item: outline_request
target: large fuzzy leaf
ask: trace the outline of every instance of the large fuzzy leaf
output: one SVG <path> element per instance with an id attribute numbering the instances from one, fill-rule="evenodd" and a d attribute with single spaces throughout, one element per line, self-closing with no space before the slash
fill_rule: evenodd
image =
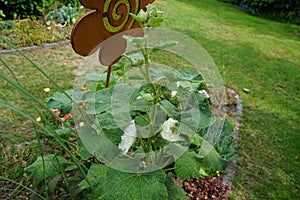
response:
<path id="1" fill-rule="evenodd" d="M 94 98 L 90 99 L 90 101 L 88 102 L 86 107 L 88 115 L 89 114 L 99 114 L 103 112 L 110 111 L 111 109 L 111 97 L 113 89 L 114 88 L 107 88 L 109 89 L 104 89 L 96 92 Z"/>
<path id="2" fill-rule="evenodd" d="M 175 172 L 177 176 L 181 178 L 183 180 L 190 178 L 200 178 L 204 176 L 203 172 L 202 165 L 195 152 L 187 152 L 181 156 L 178 160 L 176 160 L 174 168 L 175 168 Z"/>
<path id="3" fill-rule="evenodd" d="M 171 103 L 167 100 L 164 100 L 160 102 L 161 106 L 161 107 L 168 117 L 178 120 L 179 118 L 179 109 L 177 108 Z"/>
<path id="4" fill-rule="evenodd" d="M 102 199 L 109 200 L 113 199 L 132 200 L 138 200 L 161 199 L 159 200 L 167 199 L 168 195 L 166 186 L 164 185 L 166 176 L 164 171 L 160 170 L 152 172 L 144 173 L 127 173 L 109 168 L 103 165 L 98 165 L 94 164 L 90 169 L 87 177 L 91 183 L 92 189 L 92 195 L 91 199 Z M 90 187 L 85 180 L 79 185 L 83 189 Z"/>
<path id="5" fill-rule="evenodd" d="M 215 148 L 212 148 L 209 152 L 203 159 L 203 161 L 207 167 L 214 171 L 222 171 L 226 166 L 227 162 L 221 158 L 217 151 L 216 152 Z"/>
<path id="6" fill-rule="evenodd" d="M 188 197 L 187 197 L 185 192 L 180 186 L 175 184 L 173 174 L 168 172 L 166 180 L 166 184 L 168 191 L 168 200 L 188 200 Z"/>
<path id="7" fill-rule="evenodd" d="M 61 112 L 61 114 L 67 114 L 71 111 L 72 107 L 72 103 L 70 98 L 69 98 L 63 93 L 56 92 L 54 95 L 46 100 L 46 106 L 50 109 L 59 109 Z M 65 92 L 71 97 L 72 97 L 73 93 L 73 90 L 69 90 Z"/>
<path id="8" fill-rule="evenodd" d="M 60 175 L 62 171 L 64 171 L 65 166 L 67 162 L 63 157 L 54 155 L 48 155 L 50 156 L 38 157 L 37 159 L 33 164 L 25 168 L 24 171 L 29 175 L 29 179 L 31 179 L 34 185 L 39 185 L 42 181 L 47 180 L 49 181 Z"/>
<path id="9" fill-rule="evenodd" d="M 99 199 L 99 197 L 105 193 L 105 188 L 107 185 L 107 171 L 110 169 L 104 165 L 101 165 L 93 164 L 89 170 L 86 179 L 84 180 L 78 185 L 81 189 L 86 190 L 87 195 L 86 196 L 90 199 Z"/>

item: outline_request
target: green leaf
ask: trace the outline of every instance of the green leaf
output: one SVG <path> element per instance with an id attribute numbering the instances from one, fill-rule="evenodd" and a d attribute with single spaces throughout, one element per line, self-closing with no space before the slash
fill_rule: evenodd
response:
<path id="1" fill-rule="evenodd" d="M 118 126 L 115 121 L 113 115 L 112 116 L 111 112 L 105 112 L 101 114 L 97 114 L 96 116 L 96 120 L 95 122 L 99 128 L 100 127 L 102 129 L 113 129 L 118 128 Z"/>
<path id="2" fill-rule="evenodd" d="M 93 196 L 102 199 L 109 200 L 113 199 L 132 200 L 138 200 L 161 199 L 159 200 L 167 199 L 168 195 L 166 186 L 164 185 L 166 176 L 163 170 L 158 170 L 153 172 L 143 173 L 127 173 L 109 168 L 103 165 L 99 165 L 93 164 L 88 173 L 87 177 L 91 184 L 93 189 L 92 190 Z M 86 181 L 82 181 L 79 186 L 83 189 L 90 188 Z"/>
<path id="3" fill-rule="evenodd" d="M 160 26 L 163 21 L 163 18 L 161 17 L 151 17 L 148 21 L 148 25 L 151 27 L 156 27 Z"/>
<path id="4" fill-rule="evenodd" d="M 147 99 L 142 97 L 141 98 L 134 101 L 130 102 L 130 110 L 131 112 L 134 111 L 146 112 L 149 111 L 150 107 L 150 105 Z"/>
<path id="5" fill-rule="evenodd" d="M 46 100 L 46 106 L 50 109 L 59 109 L 63 115 L 66 114 L 70 113 L 70 112 L 72 108 L 72 103 L 71 99 L 68 98 L 64 93 L 60 93 L 56 92 L 54 95 Z M 71 97 L 72 97 L 73 94 L 73 90 L 69 90 L 65 92 Z"/>
<path id="6" fill-rule="evenodd" d="M 78 186 L 83 190 L 87 190 L 89 191 L 87 196 L 91 199 L 99 199 L 99 197 L 105 193 L 105 189 L 107 185 L 107 171 L 110 169 L 104 165 L 96 164 L 92 164 L 91 168 L 89 170 L 86 179 L 88 180 L 82 180 L 84 181 L 80 182 Z M 90 183 L 91 185 L 88 184 Z"/>
<path id="7" fill-rule="evenodd" d="M 195 152 L 186 152 L 186 153 L 182 155 L 179 159 L 175 161 L 175 167 L 174 165 L 176 175 L 182 179 L 183 180 L 185 180 L 189 178 L 200 178 L 204 176 L 200 173 L 200 172 L 202 165 Z"/>
<path id="8" fill-rule="evenodd" d="M 157 82 L 163 78 L 164 78 L 170 83 L 178 81 L 184 80 L 184 79 L 181 73 L 177 72 L 177 70 L 173 70 L 166 68 L 153 68 L 153 67 L 150 69 L 151 73 L 151 78 L 155 80 L 152 81 Z"/>
<path id="9" fill-rule="evenodd" d="M 203 79 L 202 75 L 198 72 L 194 70 L 184 69 L 178 69 L 178 70 L 183 76 L 184 77 L 188 80 L 201 81 L 203 81 Z"/>
<path id="10" fill-rule="evenodd" d="M 106 80 L 106 78 L 107 74 L 105 73 L 100 74 L 96 73 L 90 73 L 86 75 L 85 78 L 84 78 L 87 84 L 87 87 L 90 91 L 95 92 L 101 90 L 105 88 Z M 119 78 L 113 74 L 110 75 L 110 79 L 109 83 L 111 87 L 112 86 L 116 84 L 118 82 Z"/>
<path id="11" fill-rule="evenodd" d="M 4 15 L 3 10 L 0 10 L 0 18 L 3 17 L 5 17 L 5 13 Z"/>
<path id="12" fill-rule="evenodd" d="M 168 190 L 168 200 L 187 200 L 189 199 L 186 195 L 185 191 L 180 186 L 175 184 L 174 179 L 174 177 L 172 173 L 168 173 L 166 179 L 166 186 Z"/>
<path id="13" fill-rule="evenodd" d="M 111 97 L 113 89 L 113 87 L 109 87 L 111 88 L 106 88 L 102 90 L 97 91 L 95 94 L 94 98 L 93 98 L 88 102 L 86 106 L 87 112 L 89 114 L 99 114 L 103 112 L 110 111 L 111 109 Z"/>
<path id="14" fill-rule="evenodd" d="M 203 158 L 203 162 L 206 166 L 214 171 L 221 171 L 226 167 L 227 163 L 225 160 L 223 160 L 215 149 L 216 148 L 212 148 L 207 155 Z"/>
<path id="15" fill-rule="evenodd" d="M 132 200 L 136 199 L 137 200 L 162 199 L 167 199 L 167 190 L 164 184 L 166 175 L 163 170 L 158 170 L 153 172 L 147 173 L 138 173 L 134 174 L 130 173 L 126 173 L 110 169 L 107 177 L 109 181 L 108 183 L 115 187 L 110 187 L 106 189 L 108 199 L 125 199 Z"/>
<path id="16" fill-rule="evenodd" d="M 156 44 L 155 45 L 152 49 L 152 51 L 153 53 L 159 50 L 160 50 L 172 47 L 177 45 L 178 43 L 178 41 L 169 41 L 167 42 L 160 42 Z"/>
<path id="17" fill-rule="evenodd" d="M 205 95 L 201 94 L 197 92 L 195 92 L 195 95 L 197 99 L 198 103 L 198 105 L 200 113 L 199 128 L 202 129 L 208 127 L 210 125 L 211 119 L 213 116 L 212 112 L 211 111 L 209 102 Z"/>
<path id="18" fill-rule="evenodd" d="M 228 161 L 239 158 L 238 157 L 238 155 L 236 153 L 238 146 L 237 140 L 232 137 L 234 130 L 235 124 L 231 121 L 227 119 L 226 118 L 223 129 L 218 141 L 214 146 L 216 150 L 223 159 L 227 161 Z"/>
<path id="19" fill-rule="evenodd" d="M 86 126 L 81 129 L 80 130 L 79 135 L 80 139 L 87 151 L 91 153 L 96 155 L 98 160 L 102 162 L 110 162 L 116 158 L 121 152 L 116 145 L 112 143 L 109 139 L 104 133 L 102 129 L 96 126 L 94 127 L 88 126 Z"/>
<path id="20" fill-rule="evenodd" d="M 36 161 L 32 164 L 24 169 L 25 172 L 29 174 L 29 179 L 32 180 L 32 181 L 35 186 L 39 185 L 42 181 L 47 180 L 52 180 L 58 176 L 61 175 L 61 172 L 64 171 L 67 162 L 63 157 L 55 155 L 50 155 L 48 156 L 44 156 L 44 163 L 42 157 L 38 157 Z"/>
<path id="21" fill-rule="evenodd" d="M 64 129 L 55 130 L 56 134 L 56 136 L 57 136 L 63 139 L 67 139 L 66 140 L 70 137 L 71 133 L 71 129 L 67 128 L 62 128 Z"/>
<path id="22" fill-rule="evenodd" d="M 146 22 L 148 17 L 147 13 L 143 10 L 141 9 L 137 16 L 138 20 L 139 23 L 142 24 Z"/>
<path id="23" fill-rule="evenodd" d="M 94 99 L 94 94 L 96 93 L 89 91 L 76 91 L 75 93 L 74 91 L 73 98 L 74 103 L 78 104 L 83 103 L 87 103 L 89 100 L 90 102 L 93 97 Z"/>
<path id="24" fill-rule="evenodd" d="M 199 173 L 200 172 L 201 175 L 205 177 L 208 176 L 209 176 L 201 166 Z"/>
<path id="25" fill-rule="evenodd" d="M 178 109 L 172 104 L 167 100 L 164 100 L 160 102 L 161 107 L 164 112 L 165 112 L 167 116 L 173 119 L 178 120 L 180 116 L 180 114 L 179 109 Z"/>
<path id="26" fill-rule="evenodd" d="M 124 133 L 121 129 L 117 128 L 114 129 L 104 130 L 103 130 L 106 136 L 111 142 L 117 146 L 118 146 L 118 145 L 121 141 L 121 136 L 125 134 Z"/>
<path id="27" fill-rule="evenodd" d="M 79 154 L 82 160 L 88 160 L 90 156 L 90 155 L 89 151 L 85 148 L 81 140 L 80 139 L 79 137 L 77 140 L 79 150 Z"/>
<path id="28" fill-rule="evenodd" d="M 191 144 L 196 146 L 197 147 L 201 147 L 203 140 L 203 138 L 197 134 L 195 134 L 190 137 L 191 141 Z"/>
<path id="29" fill-rule="evenodd" d="M 93 81 L 95 82 L 104 81 L 106 80 L 106 74 L 102 73 L 103 74 L 95 73 L 91 73 L 87 74 L 84 78 L 84 80 L 88 82 Z"/>
<path id="30" fill-rule="evenodd" d="M 143 47 L 145 43 L 147 38 L 145 37 L 134 37 L 130 35 L 125 35 L 122 37 L 128 41 L 126 42 L 129 42 L 135 44 L 138 48 L 142 48 Z M 129 55 L 125 54 L 126 57 L 129 57 L 127 56 Z M 133 53 L 133 54 L 137 54 L 138 53 Z M 131 55 L 132 55 L 132 54 L 128 54 Z"/>
<path id="31" fill-rule="evenodd" d="M 128 54 L 124 54 L 124 56 L 130 59 L 132 67 L 133 66 L 139 66 L 143 64 L 144 62 L 144 57 L 142 53 L 140 52 L 136 53 Z"/>

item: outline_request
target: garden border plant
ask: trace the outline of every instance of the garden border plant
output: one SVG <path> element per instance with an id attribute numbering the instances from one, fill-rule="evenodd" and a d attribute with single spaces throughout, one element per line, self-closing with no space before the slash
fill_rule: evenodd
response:
<path id="1" fill-rule="evenodd" d="M 200 73 L 187 70 L 180 70 L 181 74 L 172 74 L 169 70 L 153 69 L 147 68 L 150 54 L 149 48 L 145 46 L 147 42 L 146 36 L 137 38 L 126 36 L 127 41 L 141 47 L 142 52 L 135 52 L 126 55 L 114 66 L 109 89 L 105 88 L 106 72 L 102 74 L 89 74 L 85 77 L 86 83 L 80 93 L 82 101 L 78 102 L 78 91 L 64 91 L 55 84 L 62 93 L 57 93 L 48 100 L 46 106 L 40 102 L 19 85 L 1 74 L 1 78 L 17 88 L 26 99 L 31 99 L 41 107 L 31 104 L 40 115 L 42 123 L 7 103 L 0 106 L 11 109 L 28 119 L 37 127 L 36 133 L 45 137 L 53 137 L 70 157 L 70 161 L 58 154 L 48 155 L 43 155 L 25 169 L 34 185 L 35 190 L 41 192 L 49 199 L 48 192 L 55 197 L 56 187 L 62 187 L 70 193 L 63 193 L 59 195 L 79 198 L 83 196 L 96 197 L 100 196 L 106 199 L 117 197 L 124 198 L 124 191 L 127 199 L 133 199 L 139 197 L 143 199 L 169 199 L 184 198 L 185 192 L 174 183 L 174 172 L 180 179 L 201 178 L 209 175 L 216 176 L 224 167 L 225 157 L 221 158 L 217 151 L 213 149 L 205 164 L 202 157 L 198 155 L 203 143 L 201 136 L 206 131 L 207 121 L 195 134 L 187 135 L 177 132 L 182 113 L 179 98 L 185 94 L 192 94 L 196 97 L 197 109 L 207 112 L 210 118 L 213 114 L 210 110 L 209 98 L 205 92 L 198 92 L 206 88 Z M 88 146 L 84 145 L 82 140 L 95 132 L 106 129 L 103 134 L 113 143 L 118 146 L 124 154 L 142 150 L 149 153 L 154 149 L 160 149 L 170 142 L 178 141 L 184 144 L 186 138 L 191 144 L 190 149 L 172 165 L 165 168 L 150 172 L 133 174 L 115 170 L 104 165 L 100 157 L 94 157 Z M 109 97 L 113 94 L 112 88 L 117 87 L 117 83 L 125 80 L 129 69 L 139 66 L 145 70 L 147 83 L 137 90 L 131 98 L 131 106 L 130 110 L 131 116 L 130 123 L 123 130 L 110 123 L 111 117 L 109 112 L 111 101 Z M 64 115 L 70 112 L 69 108 L 72 103 L 77 107 L 88 109 L 91 104 L 90 115 L 96 115 L 101 130 L 91 126 L 87 128 L 84 124 L 78 123 L 73 127 L 61 121 L 60 117 L 55 114 L 52 109 L 59 109 L 60 113 Z M 161 81 L 161 75 L 170 74 L 187 86 L 177 86 L 181 92 L 168 89 L 163 82 L 155 82 L 151 76 L 150 71 L 158 73 L 157 81 Z M 149 25 L 149 19 L 158 19 L 154 26 L 160 25 L 161 17 L 154 6 L 149 6 L 146 13 L 142 11 L 135 18 L 142 23 Z M 149 126 L 150 138 L 132 139 L 132 132 L 136 132 L 138 125 L 142 127 Z M 163 112 L 166 118 L 161 121 L 163 125 L 158 127 L 152 126 L 150 122 L 156 120 L 155 112 Z M 164 54 L 164 48 L 169 48 L 177 43 L 163 41 L 166 43 L 159 43 L 154 51 Z M 154 163 L 151 156 L 143 160 L 144 164 L 137 167 L 146 168 Z M 227 121 L 224 131 L 231 135 L 233 128 L 233 124 Z M 46 77 L 51 80 L 43 71 L 21 52 L 14 48 L 39 70 Z M 76 135 L 78 144 L 74 146 L 69 140 L 71 135 Z M 59 126 L 54 126 L 49 118 L 59 119 Z M 81 129 L 87 135 L 83 137 L 78 136 L 76 130 Z M 99 107 L 95 107 L 92 100 L 101 100 Z M 161 110 L 153 109 L 149 105 L 155 106 L 162 105 Z M 71 188 L 80 181 L 79 188 Z M 139 188 L 149 188 L 147 192 L 139 190 Z M 125 185 L 128 181 L 132 184 L 129 188 Z M 228 141 L 222 141 L 231 143 L 231 137 L 227 137 Z M 11 68 L 2 61 L 7 69 Z M 110 188 L 113 183 L 116 188 Z M 100 95 L 100 99 L 90 97 L 96 97 Z M 43 113 L 40 108 L 48 112 Z M 63 181 L 67 184 L 62 186 Z M 74 94 L 76 97 L 74 102 Z"/>

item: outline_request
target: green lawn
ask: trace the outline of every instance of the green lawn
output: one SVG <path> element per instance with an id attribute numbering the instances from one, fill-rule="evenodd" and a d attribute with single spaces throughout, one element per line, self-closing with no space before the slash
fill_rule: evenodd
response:
<path id="1" fill-rule="evenodd" d="M 165 26 L 184 33 L 200 43 L 209 53 L 222 73 L 225 85 L 232 88 L 240 94 L 243 101 L 243 107 L 244 116 L 239 133 L 240 137 L 240 143 L 239 154 L 241 158 L 236 169 L 236 177 L 233 181 L 235 185 L 231 196 L 236 199 L 300 199 L 300 86 L 300 43 L 299 26 L 281 23 L 251 16 L 239 9 L 215 0 L 156 0 L 165 14 Z M 81 60 L 68 45 L 45 50 L 26 52 L 31 57 L 65 89 L 72 87 L 74 75 L 74 69 L 80 64 Z M 37 156 L 38 150 L 31 152 L 18 149 L 18 145 L 6 145 L 7 137 L 0 137 L 1 174 L 17 180 L 22 176 L 22 168 L 34 160 L 19 159 L 22 156 Z M 34 94 L 43 99 L 48 95 L 43 92 L 44 87 L 54 87 L 42 78 L 40 74 L 16 54 L 0 55 L 1 58 L 13 66 L 17 76 L 23 84 Z M 6 84 L 0 83 L 1 89 L 0 93 L 16 104 L 21 104 L 22 100 L 16 98 L 13 90 Z M 0 110 L 0 118 L 13 116 L 5 110 Z M 28 136 L 31 134 L 18 129 L 10 131 L 20 131 Z M 251 93 L 244 93 L 243 88 L 249 88 Z M 7 73 L 1 63 L 0 71 Z M 7 150 L 8 146 L 14 149 L 13 151 Z"/>

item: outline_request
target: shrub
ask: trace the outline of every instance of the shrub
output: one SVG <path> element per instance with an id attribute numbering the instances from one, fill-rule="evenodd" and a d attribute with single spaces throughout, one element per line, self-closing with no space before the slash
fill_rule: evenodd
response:
<path id="1" fill-rule="evenodd" d="M 22 18 L 26 18 L 32 15 L 38 15 L 39 11 L 39 7 L 42 6 L 42 2 L 41 1 L 29 0 L 17 0 L 13 1 L 7 0 L 0 0 L 0 7 L 2 8 L 6 8 L 3 10 L 5 17 L 5 19 L 13 19 L 18 17 Z"/>
<path id="2" fill-rule="evenodd" d="M 77 8 L 74 7 L 70 4 L 66 5 L 68 6 L 63 5 L 63 6 L 57 8 L 50 12 L 49 13 L 46 17 L 48 21 L 49 20 L 55 21 L 58 23 L 62 25 L 65 25 L 75 23 L 76 19 L 75 18 L 80 14 L 77 12 Z"/>
<path id="3" fill-rule="evenodd" d="M 54 0 L 0 0 L 0 8 L 6 8 L 0 10 L 0 18 L 9 19 L 13 19 L 18 18 L 22 19 L 30 17 L 32 18 L 36 18 L 36 16 L 40 16 L 43 11 L 56 4 L 56 3 L 60 3 L 64 5 L 71 5 L 74 7 L 78 7 L 79 5 L 79 1 L 77 0 L 58 0 L 60 1 Z"/>
<path id="4" fill-rule="evenodd" d="M 288 21 L 300 24 L 300 1 L 290 0 L 220 0 L 223 2 L 229 3 L 237 5 L 242 5 L 246 6 L 251 13 L 255 15 L 260 15 L 267 16 L 273 19 Z"/>
<path id="5" fill-rule="evenodd" d="M 242 1 L 240 0 L 221 0 L 222 2 L 229 3 L 237 5 Z"/>
<path id="6" fill-rule="evenodd" d="M 73 6 L 74 7 L 78 7 L 80 5 L 79 0 L 61 0 L 61 3 L 64 5 L 69 5 L 69 4 Z"/>
<path id="7" fill-rule="evenodd" d="M 250 12 L 256 15 L 267 15 L 275 19 L 286 20 L 293 21 L 299 23 L 300 21 L 300 3 L 299 1 L 289 0 L 284 0 L 286 1 L 280 0 L 244 0 L 244 2 L 248 7 Z"/>

